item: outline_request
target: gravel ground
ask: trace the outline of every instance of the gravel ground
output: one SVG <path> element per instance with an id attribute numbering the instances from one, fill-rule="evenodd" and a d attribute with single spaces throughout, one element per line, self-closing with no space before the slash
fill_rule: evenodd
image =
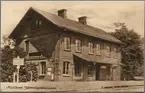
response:
<path id="1" fill-rule="evenodd" d="M 59 90 L 59 93 L 65 93 L 63 92 L 74 93 L 78 93 L 83 92 L 88 93 L 92 92 L 90 93 L 103 92 L 144 92 L 144 82 L 142 81 L 130 81 L 122 82 L 121 81 L 122 85 L 124 84 L 127 85 L 125 84 L 136 85 L 143 85 L 141 86 L 124 87 L 112 88 L 105 88 L 105 89 L 100 86 L 101 85 L 105 85 L 103 84 L 110 85 L 119 84 L 121 83 L 120 82 L 112 82 L 114 81 L 103 82 L 99 81 L 101 82 L 36 82 L 20 83 L 1 83 L 1 91 L 6 92 L 30 92 L 34 93 L 38 92 L 41 93 L 41 92 L 43 93 L 47 93 L 49 90 L 49 93 L 58 93 Z M 36 92 L 34 92 L 35 90 Z"/>
<path id="2" fill-rule="evenodd" d="M 95 92 L 93 93 L 98 92 L 144 92 L 144 86 L 134 86 L 132 87 L 117 88 L 112 89 L 114 88 L 107 89 L 104 89 L 92 90 L 78 91 L 79 92 L 92 92 L 90 93 Z"/>

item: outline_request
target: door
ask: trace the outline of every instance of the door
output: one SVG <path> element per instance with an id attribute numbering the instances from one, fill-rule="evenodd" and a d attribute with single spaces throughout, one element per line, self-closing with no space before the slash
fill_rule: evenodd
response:
<path id="1" fill-rule="evenodd" d="M 106 73 L 107 75 L 106 70 L 106 66 L 101 66 L 100 71 L 100 80 L 106 80 Z"/>
<path id="2" fill-rule="evenodd" d="M 115 80 L 116 80 L 117 75 L 116 74 L 116 69 L 114 67 L 112 70 L 112 79 Z"/>
<path id="3" fill-rule="evenodd" d="M 39 80 L 44 80 L 46 73 L 46 62 L 44 61 L 40 62 L 39 63 L 39 71 L 38 69 Z"/>
<path id="4" fill-rule="evenodd" d="M 96 70 L 95 79 L 98 80 L 100 79 L 100 65 L 98 64 L 96 64 Z"/>

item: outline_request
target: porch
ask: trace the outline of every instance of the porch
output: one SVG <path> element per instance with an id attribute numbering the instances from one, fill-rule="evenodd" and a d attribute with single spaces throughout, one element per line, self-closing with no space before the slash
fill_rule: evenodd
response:
<path id="1" fill-rule="evenodd" d="M 78 55 L 74 55 L 74 70 L 73 70 L 74 72 L 72 76 L 74 77 L 72 77 L 74 81 L 96 81 L 96 80 L 100 81 L 104 81 L 109 80 L 107 81 L 114 80 L 120 80 L 120 65 L 118 64 L 114 64 L 115 62 L 114 63 L 113 61 L 117 61 L 115 60 L 107 60 L 107 62 L 106 62 L 103 60 L 100 62 L 96 61 L 91 58 L 90 59 L 86 57 Z M 113 62 L 110 62 L 108 62 L 109 61 L 111 61 Z"/>

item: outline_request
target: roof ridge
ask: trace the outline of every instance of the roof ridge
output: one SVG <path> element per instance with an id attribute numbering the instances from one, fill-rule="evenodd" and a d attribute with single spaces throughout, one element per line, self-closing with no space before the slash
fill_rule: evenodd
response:
<path id="1" fill-rule="evenodd" d="M 95 28 L 96 27 L 90 26 L 92 25 L 87 25 L 86 23 L 86 25 L 74 20 L 67 18 L 66 17 L 65 20 L 67 20 L 72 21 L 80 24 L 81 25 L 87 26 Z M 37 10 L 41 11 L 54 15 L 63 19 L 64 19 L 64 18 L 61 17 L 55 14 L 51 13 L 48 12 L 43 10 L 31 7 L 29 8 L 31 8 L 37 11 Z M 97 29 L 99 29 L 98 27 Z M 101 30 L 101 29 L 100 28 L 100 30 Z"/>

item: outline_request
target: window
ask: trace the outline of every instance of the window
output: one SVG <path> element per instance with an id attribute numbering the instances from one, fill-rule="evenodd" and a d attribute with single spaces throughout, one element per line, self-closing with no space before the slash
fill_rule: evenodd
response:
<path id="1" fill-rule="evenodd" d="M 89 49 L 89 54 L 93 54 L 93 43 L 91 42 L 88 43 Z"/>
<path id="2" fill-rule="evenodd" d="M 39 25 L 40 27 L 42 23 L 39 19 Z"/>
<path id="3" fill-rule="evenodd" d="M 81 75 L 81 66 L 80 62 L 76 62 L 75 65 L 75 75 Z"/>
<path id="4" fill-rule="evenodd" d="M 32 52 L 34 53 L 29 53 L 29 56 L 41 56 L 41 53 L 39 52 Z"/>
<path id="5" fill-rule="evenodd" d="M 25 44 L 26 46 L 25 45 L 26 53 L 30 52 L 29 51 L 29 41 L 27 41 L 29 40 L 25 41 Z"/>
<path id="6" fill-rule="evenodd" d="M 38 25 L 39 20 L 34 21 L 36 22 L 35 24 L 36 28 L 39 24 Z"/>
<path id="7" fill-rule="evenodd" d="M 111 47 L 107 46 L 106 49 L 106 55 L 110 57 L 111 55 Z"/>
<path id="8" fill-rule="evenodd" d="M 40 20 L 34 20 L 32 23 L 32 30 L 39 29 L 42 24 L 42 21 Z"/>
<path id="9" fill-rule="evenodd" d="M 117 58 L 117 49 L 115 47 L 113 51 L 114 53 L 114 58 Z"/>
<path id="10" fill-rule="evenodd" d="M 93 65 L 91 64 L 92 65 L 88 65 L 88 75 L 93 75 Z"/>
<path id="11" fill-rule="evenodd" d="M 46 62 L 40 62 L 39 67 L 39 75 L 45 75 L 46 73 Z"/>
<path id="12" fill-rule="evenodd" d="M 63 74 L 68 74 L 69 72 L 69 62 L 63 62 Z"/>
<path id="13" fill-rule="evenodd" d="M 81 52 L 82 48 L 82 44 L 81 40 L 77 39 L 76 40 L 75 44 L 76 42 L 76 52 Z"/>
<path id="14" fill-rule="evenodd" d="M 101 49 L 100 44 L 96 44 L 96 53 L 97 55 L 101 55 Z"/>
<path id="15" fill-rule="evenodd" d="M 116 58 L 120 59 L 121 57 L 121 53 L 119 48 L 116 48 Z"/>
<path id="16" fill-rule="evenodd" d="M 65 37 L 64 40 L 64 46 L 65 50 L 70 50 L 71 48 L 71 42 L 69 37 Z"/>

